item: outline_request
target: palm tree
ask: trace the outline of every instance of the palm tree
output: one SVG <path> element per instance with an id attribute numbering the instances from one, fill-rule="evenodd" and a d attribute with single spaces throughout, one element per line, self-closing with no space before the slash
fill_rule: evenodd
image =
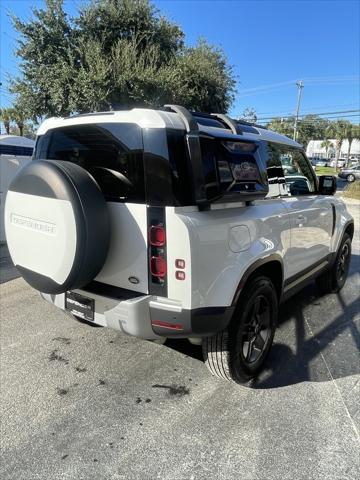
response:
<path id="1" fill-rule="evenodd" d="M 334 147 L 333 143 L 328 139 L 325 139 L 321 144 L 321 148 L 325 148 L 326 154 L 326 158 L 328 158 L 328 153 L 329 149 Z"/>
<path id="2" fill-rule="evenodd" d="M 354 139 L 360 139 L 360 129 L 359 125 L 357 125 L 351 124 L 347 126 L 346 133 L 346 137 L 348 141 L 348 150 L 347 157 L 346 166 L 348 166 L 350 162 L 350 158 L 351 146 Z"/>
<path id="3" fill-rule="evenodd" d="M 340 155 L 343 142 L 347 137 L 347 133 L 348 125 L 351 125 L 349 121 L 342 120 L 338 120 L 331 123 L 327 130 L 327 138 L 335 138 L 335 149 L 336 153 L 335 160 L 335 169 L 337 169 L 337 165 Z"/>
<path id="4" fill-rule="evenodd" d="M 0 110 L 0 118 L 3 123 L 5 128 L 6 134 L 10 135 L 10 124 L 12 120 L 12 109 L 10 108 L 3 108 L 1 109 Z"/>
<path id="5" fill-rule="evenodd" d="M 25 117 L 24 113 L 21 108 L 20 108 L 16 106 L 15 107 L 11 109 L 10 116 L 11 114 L 11 119 L 15 122 L 19 130 L 19 135 L 22 136 L 24 135 Z"/>

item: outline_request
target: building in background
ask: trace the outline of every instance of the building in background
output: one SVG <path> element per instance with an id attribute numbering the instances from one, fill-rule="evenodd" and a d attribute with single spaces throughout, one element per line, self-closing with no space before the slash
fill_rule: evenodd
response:
<path id="1" fill-rule="evenodd" d="M 321 146 L 324 140 L 311 140 L 308 144 L 306 152 L 308 157 L 319 158 L 326 158 L 326 149 Z M 356 160 L 360 160 L 360 141 L 354 139 L 351 144 L 350 159 Z M 341 149 L 340 158 L 347 159 L 348 151 L 348 140 L 344 140 Z M 335 158 L 335 153 L 336 139 L 329 139 L 333 146 L 328 149 L 327 156 L 329 158 Z"/>
<path id="2" fill-rule="evenodd" d="M 25 137 L 12 135 L 0 135 L 0 242 L 6 241 L 4 227 L 4 206 L 6 193 L 13 178 L 19 170 L 21 168 L 30 161 L 34 149 L 35 141 Z"/>

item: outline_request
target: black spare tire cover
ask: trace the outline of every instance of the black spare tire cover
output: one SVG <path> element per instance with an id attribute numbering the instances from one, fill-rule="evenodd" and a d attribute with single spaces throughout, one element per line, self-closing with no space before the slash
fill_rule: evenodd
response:
<path id="1" fill-rule="evenodd" d="M 55 294 L 82 287 L 89 283 L 101 270 L 107 255 L 110 236 L 110 220 L 106 202 L 97 184 L 91 175 L 81 167 L 70 162 L 49 160 L 41 160 L 28 163 L 13 180 L 7 193 L 5 205 L 5 230 L 9 251 L 14 264 L 27 282 L 41 292 Z"/>

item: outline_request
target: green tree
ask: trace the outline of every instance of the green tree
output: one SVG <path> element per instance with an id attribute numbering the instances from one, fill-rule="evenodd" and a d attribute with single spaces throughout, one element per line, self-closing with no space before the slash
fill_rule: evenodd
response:
<path id="1" fill-rule="evenodd" d="M 274 131 L 278 133 L 290 137 L 288 138 L 292 138 L 293 132 L 294 119 L 292 118 L 285 119 L 278 117 L 273 119 L 267 124 L 267 128 Z"/>
<path id="2" fill-rule="evenodd" d="M 211 113 L 222 112 L 227 112 L 234 99 L 235 83 L 233 76 L 232 68 L 227 64 L 227 60 L 224 53 L 221 49 L 211 46 L 205 39 L 200 39 L 198 43 L 195 47 L 185 48 L 180 52 L 166 68 L 164 74 L 166 102 L 174 103 L 178 103 L 192 110 L 202 111 Z M 158 101 L 158 105 L 162 103 Z"/>
<path id="3" fill-rule="evenodd" d="M 62 0 L 46 0 L 46 8 L 33 10 L 34 16 L 30 21 L 24 21 L 14 18 L 14 25 L 20 34 L 18 55 L 21 59 L 21 76 L 13 81 L 12 90 L 18 97 L 21 104 L 34 120 L 42 116 L 65 116 L 73 112 L 99 111 L 119 104 L 123 107 L 140 106 L 159 106 L 165 103 L 180 103 L 189 108 L 207 111 L 226 111 L 232 103 L 235 89 L 235 81 L 233 73 L 222 50 L 211 46 L 202 39 L 197 46 L 189 48 L 184 46 L 184 34 L 177 25 L 164 18 L 148 0 L 98 0 L 81 7 L 78 16 L 71 18 L 65 13 Z"/>
<path id="4" fill-rule="evenodd" d="M 23 130 L 23 136 L 31 139 L 35 139 L 36 135 L 36 128 L 34 124 L 30 122 L 26 122 L 24 125 Z M 15 125 L 11 125 L 10 128 L 10 134 L 13 135 L 20 135 L 20 133 L 19 128 Z"/>
<path id="5" fill-rule="evenodd" d="M 325 137 L 325 133 L 329 125 L 328 121 L 316 115 L 306 115 L 299 121 L 298 126 L 298 142 L 300 143 L 306 148 L 310 140 L 321 140 Z"/>
<path id="6" fill-rule="evenodd" d="M 328 139 L 324 139 L 321 144 L 321 148 L 324 148 L 326 152 L 326 158 L 328 158 L 328 153 L 329 149 L 334 147 L 333 143 Z"/>
<path id="7" fill-rule="evenodd" d="M 70 113 L 69 99 L 74 79 L 74 72 L 75 60 L 71 51 L 74 33 L 70 22 L 63 8 L 63 0 L 46 0 L 46 9 L 33 9 L 34 18 L 28 21 L 23 21 L 16 17 L 12 17 L 14 25 L 20 36 L 18 43 L 17 55 L 21 60 L 20 64 L 21 76 L 13 81 L 11 89 L 17 96 L 24 109 L 29 111 L 35 120 L 44 115 L 66 115 Z"/>
<path id="8" fill-rule="evenodd" d="M 249 107 L 245 108 L 241 117 L 241 119 L 251 123 L 256 123 L 257 119 L 257 117 L 256 110 L 252 107 Z"/>
<path id="9" fill-rule="evenodd" d="M 76 36 L 85 40 L 95 40 L 101 44 L 103 53 L 107 58 L 111 53 L 113 46 L 119 41 L 131 41 L 135 39 L 140 39 L 137 45 L 138 53 L 143 52 L 150 46 L 155 45 L 159 46 L 158 57 L 158 67 L 165 63 L 178 53 L 183 46 L 184 34 L 178 25 L 170 22 L 164 17 L 160 15 L 158 10 L 147 0 L 99 0 L 84 5 L 80 10 L 79 15 L 74 21 L 77 27 Z"/>
<path id="10" fill-rule="evenodd" d="M 6 133 L 6 134 L 10 134 L 10 125 L 12 121 L 12 109 L 10 108 L 3 108 L 1 109 L 0 110 L 0 118 L 4 126 Z"/>
<path id="11" fill-rule="evenodd" d="M 350 156 L 352 143 L 354 139 L 360 140 L 360 126 L 349 123 L 345 128 L 345 135 L 348 142 L 348 149 L 347 156 L 346 165 L 349 165 L 350 161 Z"/>
<path id="12" fill-rule="evenodd" d="M 15 103 L 14 108 L 13 106 L 10 110 L 10 115 L 11 119 L 16 125 L 20 136 L 24 136 L 24 130 L 26 123 L 27 118 L 24 109 L 17 104 Z"/>

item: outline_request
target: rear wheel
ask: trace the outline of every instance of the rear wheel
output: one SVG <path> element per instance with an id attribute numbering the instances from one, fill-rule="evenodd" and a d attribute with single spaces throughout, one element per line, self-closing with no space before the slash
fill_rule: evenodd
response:
<path id="1" fill-rule="evenodd" d="M 205 362 L 211 373 L 215 376 L 239 383 L 243 383 L 248 381 L 260 372 L 269 353 L 273 340 L 276 327 L 278 306 L 277 294 L 274 286 L 268 277 L 254 277 L 245 288 L 241 296 L 230 324 L 228 328 L 211 337 L 203 339 L 203 353 Z"/>
<path id="2" fill-rule="evenodd" d="M 337 253 L 335 261 L 332 268 L 317 278 L 316 282 L 320 292 L 324 294 L 329 293 L 336 293 L 342 289 L 346 281 L 349 269 L 351 254 L 351 237 L 346 233 L 345 233 Z"/>
<path id="3" fill-rule="evenodd" d="M 351 183 L 355 181 L 355 175 L 353 174 L 349 174 L 347 177 L 347 181 Z"/>

